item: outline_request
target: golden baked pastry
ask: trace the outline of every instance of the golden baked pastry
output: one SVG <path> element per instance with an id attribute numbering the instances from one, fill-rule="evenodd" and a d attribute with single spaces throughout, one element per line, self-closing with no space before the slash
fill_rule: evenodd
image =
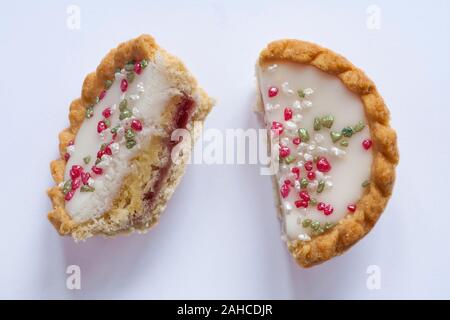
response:
<path id="1" fill-rule="evenodd" d="M 382 213 L 391 195 L 395 178 L 395 168 L 399 158 L 395 131 L 389 126 L 389 112 L 374 83 L 361 71 L 340 55 L 314 44 L 296 40 L 279 40 L 269 44 L 260 54 L 256 69 L 260 96 L 260 110 L 263 114 L 269 135 L 269 146 L 272 151 L 274 172 L 273 179 L 275 194 L 287 246 L 292 255 L 300 266 L 309 267 L 325 261 L 344 252 L 370 231 Z"/>
<path id="2" fill-rule="evenodd" d="M 202 89 L 198 87 L 197 82 L 180 61 L 157 45 L 152 37 L 144 35 L 121 44 L 106 55 L 96 70 L 85 78 L 80 97 L 71 103 L 69 116 L 70 126 L 59 134 L 59 147 L 61 158 L 51 162 L 51 172 L 56 185 L 47 191 L 53 206 L 47 217 L 61 235 L 70 235 L 77 240 L 100 234 L 110 236 L 135 230 L 143 232 L 155 224 L 183 174 L 185 165 L 192 147 L 191 140 L 195 140 L 194 122 L 203 122 L 212 107 L 213 102 Z M 187 137 L 191 139 L 178 139 Z"/>

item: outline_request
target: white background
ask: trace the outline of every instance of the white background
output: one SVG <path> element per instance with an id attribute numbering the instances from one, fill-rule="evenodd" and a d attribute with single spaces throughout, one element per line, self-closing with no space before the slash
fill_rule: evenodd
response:
<path id="1" fill-rule="evenodd" d="M 16 1 L 3 2 L 0 15 L 1 103 L 0 136 L 3 144 L 0 160 L 1 177 L 0 208 L 2 226 L 0 236 L 0 298 L 212 298 L 450 298 L 450 268 L 449 153 L 450 6 L 448 1 L 168 1 L 153 1 Z M 344 255 L 312 269 L 302 270 L 295 265 L 281 241 L 269 178 L 259 175 L 259 165 L 190 165 L 158 226 L 145 235 L 133 235 L 110 240 L 99 237 L 77 245 L 69 238 L 60 238 L 45 217 L 51 206 L 45 191 L 52 183 L 48 163 L 57 156 L 57 133 L 66 126 L 69 103 L 78 96 L 84 76 L 94 69 L 109 49 L 142 33 L 149 33 L 165 48 L 182 59 L 217 103 L 206 122 L 206 128 L 255 128 L 260 125 L 251 109 L 254 95 L 254 64 L 260 50 L 271 40 L 289 37 L 313 41 L 341 53 L 362 69 L 376 82 L 392 113 L 392 124 L 397 130 L 401 157 L 394 194 L 385 212 L 372 232 Z M 78 264 L 82 272 L 82 290 L 66 289 L 66 266 Z M 71 30 L 66 26 L 67 6 L 75 3 L 81 10 L 81 30 Z M 366 286 L 369 265 L 378 265 L 381 271 L 381 290 L 369 290 Z M 377 5 L 381 13 L 381 30 L 373 30 L 366 27 L 368 5 Z"/>

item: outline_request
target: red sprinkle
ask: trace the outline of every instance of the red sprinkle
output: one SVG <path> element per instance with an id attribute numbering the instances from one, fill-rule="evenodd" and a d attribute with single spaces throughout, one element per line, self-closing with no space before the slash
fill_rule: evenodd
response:
<path id="1" fill-rule="evenodd" d="M 356 211 L 356 205 L 348 205 L 347 207 L 348 211 L 352 213 Z"/>
<path id="2" fill-rule="evenodd" d="M 362 145 L 365 150 L 366 150 L 370 149 L 373 143 L 372 142 L 370 139 L 365 139 L 364 141 L 363 139 Z"/>
<path id="3" fill-rule="evenodd" d="M 70 157 L 70 154 L 69 153 L 65 153 L 64 156 L 65 161 L 68 161 Z"/>
<path id="4" fill-rule="evenodd" d="M 78 177 L 77 179 L 72 180 L 72 191 L 73 191 L 77 190 L 80 186 L 81 185 L 81 181 Z"/>
<path id="5" fill-rule="evenodd" d="M 291 181 L 290 180 L 286 180 L 285 179 L 284 184 L 289 185 L 291 185 Z"/>
<path id="6" fill-rule="evenodd" d="M 65 200 L 67 201 L 71 200 L 74 194 L 74 191 L 71 191 L 67 192 L 65 196 Z"/>
<path id="7" fill-rule="evenodd" d="M 310 170 L 307 174 L 307 178 L 310 180 L 314 180 L 316 176 L 315 172 L 311 171 Z"/>
<path id="8" fill-rule="evenodd" d="M 291 172 L 295 174 L 296 176 L 297 181 L 300 177 L 300 171 L 301 171 L 299 167 L 293 167 L 291 170 Z"/>
<path id="9" fill-rule="evenodd" d="M 283 198 L 285 198 L 289 195 L 290 189 L 289 185 L 285 184 L 283 184 L 280 189 L 280 192 Z"/>
<path id="10" fill-rule="evenodd" d="M 297 208 L 304 207 L 302 208 L 307 208 L 308 206 L 308 202 L 304 200 L 299 200 L 295 201 L 295 205 Z"/>
<path id="11" fill-rule="evenodd" d="M 99 100 L 102 100 L 104 98 L 106 94 L 106 90 L 104 90 L 100 93 L 99 98 Z"/>
<path id="12" fill-rule="evenodd" d="M 82 172 L 81 175 L 81 180 L 84 185 L 86 185 L 87 184 L 90 177 L 90 173 L 88 173 Z"/>
<path id="13" fill-rule="evenodd" d="M 328 161 L 325 157 L 320 157 L 316 164 L 317 168 L 320 172 L 329 172 L 331 170 L 331 166 Z"/>
<path id="14" fill-rule="evenodd" d="M 104 109 L 102 113 L 103 117 L 108 118 L 111 116 L 112 112 L 110 107 L 108 107 Z"/>
<path id="15" fill-rule="evenodd" d="M 74 140 L 70 140 L 67 145 L 67 146 L 71 146 L 74 145 L 75 141 L 74 143 Z"/>
<path id="16" fill-rule="evenodd" d="M 311 171 L 313 169 L 313 165 L 312 161 L 307 161 L 304 165 L 304 166 L 307 171 Z"/>
<path id="17" fill-rule="evenodd" d="M 293 139 L 293 144 L 298 145 L 301 143 L 301 138 L 297 137 Z"/>
<path id="18" fill-rule="evenodd" d="M 131 122 L 131 128 L 136 131 L 141 131 L 142 129 L 142 125 L 141 121 L 137 119 L 133 119 Z"/>
<path id="19" fill-rule="evenodd" d="M 278 89 L 275 87 L 270 87 L 268 90 L 268 95 L 270 98 L 275 97 L 278 93 Z"/>
<path id="20" fill-rule="evenodd" d="M 100 133 L 106 129 L 107 129 L 107 127 L 106 123 L 102 120 L 98 122 L 97 128 L 97 132 Z"/>
<path id="21" fill-rule="evenodd" d="M 120 86 L 121 91 L 124 92 L 127 90 L 128 86 L 128 81 L 126 79 L 122 79 Z"/>
<path id="22" fill-rule="evenodd" d="M 142 67 L 140 62 L 136 62 L 134 66 L 134 70 L 137 74 L 141 74 L 142 71 Z"/>
<path id="23" fill-rule="evenodd" d="M 99 159 L 103 158 L 102 157 L 105 153 L 105 149 L 101 150 L 100 149 L 97 153 L 97 158 Z"/>
<path id="24" fill-rule="evenodd" d="M 280 148 L 279 153 L 280 157 L 284 158 L 289 156 L 290 155 L 290 151 L 289 147 L 285 146 L 280 146 Z"/>
<path id="25" fill-rule="evenodd" d="M 321 202 L 320 201 L 317 205 L 317 210 L 322 211 L 324 210 L 326 206 L 325 203 Z"/>
<path id="26" fill-rule="evenodd" d="M 329 203 L 324 209 L 324 214 L 327 215 L 327 216 L 332 214 L 334 210 L 334 209 Z"/>
<path id="27" fill-rule="evenodd" d="M 95 174 L 100 175 L 103 173 L 103 169 L 99 167 L 95 166 L 94 167 L 93 165 L 92 170 Z"/>
<path id="28" fill-rule="evenodd" d="M 83 168 L 81 166 L 77 165 L 73 165 L 70 171 L 70 175 L 72 179 L 73 180 L 77 178 L 81 175 L 81 172 L 83 172 Z"/>
<path id="29" fill-rule="evenodd" d="M 287 107 L 284 110 L 284 117 L 285 121 L 289 121 L 288 120 L 292 119 L 293 113 L 291 108 Z"/>
<path id="30" fill-rule="evenodd" d="M 283 131 L 283 126 L 280 122 L 274 121 L 272 122 L 272 126 L 271 128 L 276 134 L 281 135 Z"/>
<path id="31" fill-rule="evenodd" d="M 309 196 L 308 192 L 304 191 L 301 191 L 299 194 L 300 198 L 305 201 L 310 201 L 310 194 Z"/>
<path id="32" fill-rule="evenodd" d="M 109 146 L 106 146 L 104 150 L 105 154 L 109 155 L 110 157 L 112 155 L 112 151 Z"/>

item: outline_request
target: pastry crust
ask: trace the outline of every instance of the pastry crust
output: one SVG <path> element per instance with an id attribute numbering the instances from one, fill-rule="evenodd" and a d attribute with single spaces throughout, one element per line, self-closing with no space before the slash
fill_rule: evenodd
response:
<path id="1" fill-rule="evenodd" d="M 112 80 L 116 69 L 124 66 L 127 61 L 147 59 L 153 60 L 157 52 L 162 55 L 168 69 L 168 76 L 171 82 L 184 93 L 190 97 L 196 98 L 194 111 L 189 120 L 186 129 L 190 131 L 194 141 L 198 136 L 193 130 L 194 121 L 203 121 L 213 106 L 213 100 L 201 89 L 180 60 L 170 55 L 156 44 L 153 38 L 148 35 L 143 35 L 121 44 L 116 48 L 111 50 L 103 59 L 95 71 L 87 75 L 82 86 L 81 97 L 71 102 L 69 116 L 70 126 L 59 133 L 59 144 L 60 158 L 50 163 L 51 173 L 56 185 L 47 190 L 51 200 L 53 209 L 48 213 L 48 219 L 61 235 L 72 235 L 75 240 L 80 240 L 98 234 L 113 236 L 120 233 L 127 233 L 135 230 L 145 231 L 157 223 L 160 214 L 164 209 L 167 202 L 180 180 L 190 153 L 190 145 L 185 148 L 179 164 L 173 165 L 170 159 L 170 151 L 167 147 L 170 137 L 151 138 L 149 143 L 142 152 L 132 160 L 130 166 L 135 165 L 140 169 L 132 171 L 125 179 L 119 192 L 113 202 L 111 209 L 100 217 L 76 224 L 65 209 L 65 202 L 63 193 L 57 185 L 63 181 L 66 164 L 64 157 L 69 142 L 74 139 L 85 117 L 86 107 L 93 103 L 104 87 L 105 80 Z M 155 187 L 150 182 L 161 179 L 159 189 L 150 206 L 140 196 L 150 192 L 149 188 Z M 181 102 L 175 97 L 167 106 L 167 110 L 173 110 L 174 105 Z M 162 117 L 171 117 L 168 112 Z M 134 192 L 140 197 L 133 196 Z M 149 181 L 142 181 L 145 177 Z M 137 181 L 141 183 L 132 183 Z"/>
<path id="2" fill-rule="evenodd" d="M 299 265 L 305 267 L 311 267 L 343 253 L 370 231 L 382 213 L 391 195 L 395 179 L 395 168 L 399 160 L 396 133 L 389 125 L 389 111 L 373 82 L 360 70 L 343 57 L 327 49 L 312 43 L 296 40 L 286 39 L 272 42 L 260 53 L 259 60 L 260 65 L 271 61 L 282 60 L 311 65 L 327 73 L 338 77 L 346 87 L 360 97 L 364 107 L 373 143 L 373 159 L 370 182 L 357 204 L 357 210 L 353 213 L 340 220 L 336 226 L 322 234 L 313 236 L 310 242 L 295 240 L 287 242 L 288 249 Z M 276 188 L 276 197 L 280 203 L 278 188 Z"/>

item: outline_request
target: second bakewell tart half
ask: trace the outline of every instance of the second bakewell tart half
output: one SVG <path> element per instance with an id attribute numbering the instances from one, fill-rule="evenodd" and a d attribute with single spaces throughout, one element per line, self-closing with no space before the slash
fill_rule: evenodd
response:
<path id="1" fill-rule="evenodd" d="M 269 44 L 260 54 L 256 69 L 260 98 L 259 110 L 263 113 L 269 136 L 269 145 L 275 165 L 273 181 L 275 195 L 283 230 L 283 237 L 291 254 L 300 266 L 308 267 L 318 264 L 344 252 L 370 231 L 385 208 L 392 192 L 395 178 L 395 168 L 399 159 L 395 132 L 389 125 L 389 112 L 374 83 L 360 70 L 340 55 L 312 43 L 296 40 L 279 40 Z"/>
<path id="2" fill-rule="evenodd" d="M 53 207 L 47 217 L 61 235 L 70 235 L 78 241 L 99 234 L 108 236 L 135 231 L 145 231 L 158 222 L 160 215 L 181 178 L 191 150 L 191 141 L 173 140 L 172 133 L 177 129 L 186 129 L 195 140 L 194 121 L 203 122 L 214 103 L 200 87 L 182 62 L 157 45 L 151 36 L 144 35 L 121 44 L 106 55 L 96 70 L 84 79 L 81 96 L 70 104 L 70 126 L 59 134 L 60 159 L 51 162 L 51 172 L 56 185 L 47 191 Z M 185 143 L 175 162 L 171 155 L 178 143 Z"/>

